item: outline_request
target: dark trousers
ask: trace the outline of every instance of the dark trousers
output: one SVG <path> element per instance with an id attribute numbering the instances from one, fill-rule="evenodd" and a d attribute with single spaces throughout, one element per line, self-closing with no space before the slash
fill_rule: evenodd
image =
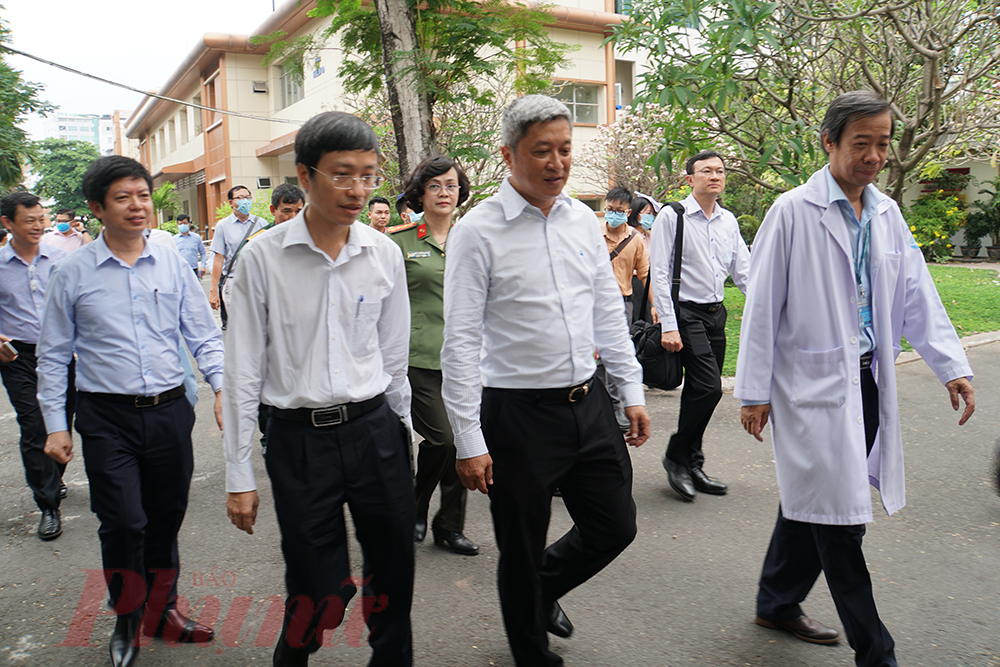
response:
<path id="1" fill-rule="evenodd" d="M 47 431 L 41 409 L 37 399 L 37 367 L 36 346 L 18 341 L 11 341 L 19 356 L 11 363 L 0 363 L 0 373 L 10 401 L 16 412 L 20 433 L 20 451 L 27 483 L 33 494 L 34 500 L 40 511 L 58 509 L 60 505 L 59 493 L 65 466 L 56 462 L 44 453 Z M 72 431 L 73 417 L 76 406 L 74 367 L 72 362 L 69 367 L 66 412 L 68 428 Z"/>
<path id="2" fill-rule="evenodd" d="M 139 408 L 95 394 L 80 392 L 77 425 L 81 437 L 86 471 L 90 482 L 91 508 L 100 520 L 99 536 L 111 603 L 119 615 L 140 614 L 148 591 L 151 603 L 163 608 L 173 607 L 176 597 L 179 560 L 177 536 L 185 515 L 193 466 L 192 433 L 195 416 L 192 406 L 182 397 L 153 407 Z"/>
<path id="3" fill-rule="evenodd" d="M 518 667 L 562 665 L 562 658 L 549 650 L 546 630 L 548 610 L 555 601 L 599 572 L 629 545 L 636 535 L 636 509 L 631 493 L 633 468 L 603 383 L 593 381 L 589 395 L 575 404 L 537 392 L 486 388 L 483 393 L 482 428 L 493 462 L 494 483 L 488 491 L 499 550 L 498 587 L 503 617 L 514 659 Z M 552 544 L 545 548 L 552 495 L 556 488 L 561 489 L 563 500 L 575 526 Z"/>
<path id="4" fill-rule="evenodd" d="M 796 619 L 803 614 L 800 604 L 810 592 L 821 570 L 825 576 L 850 645 L 856 651 L 856 665 L 863 667 L 895 667 L 894 642 L 878 615 L 873 595 L 871 580 L 862 550 L 862 542 L 866 529 L 864 525 L 824 525 L 787 520 L 779 508 L 777 522 L 763 567 L 757 601 L 757 616 L 771 621 L 784 622 Z M 878 393 L 870 368 L 860 372 L 867 445 L 870 454 L 878 426 Z"/>
<path id="5" fill-rule="evenodd" d="M 286 566 L 287 601 L 285 622 L 286 642 L 293 649 L 311 653 L 320 648 L 323 630 L 337 627 L 343 619 L 343 610 L 356 593 L 357 585 L 351 579 L 343 505 L 348 504 L 364 557 L 362 585 L 366 612 L 373 655 L 369 666 L 404 667 L 412 664 L 412 641 L 410 619 L 414 573 L 414 500 L 408 438 L 399 419 L 385 403 L 376 410 L 337 426 L 317 427 L 272 416 L 268 421 L 266 465 L 271 482 Z"/>
<path id="6" fill-rule="evenodd" d="M 440 484 L 441 491 L 440 508 L 433 520 L 433 525 L 443 530 L 463 532 L 467 498 L 467 490 L 462 483 L 456 469 L 456 451 L 452 429 L 447 416 L 441 394 L 442 372 L 438 370 L 416 368 L 411 366 L 408 373 L 412 394 L 411 412 L 415 431 L 425 439 L 419 446 L 415 489 L 416 499 L 416 517 L 426 520 L 434 489 Z"/>
<path id="7" fill-rule="evenodd" d="M 727 315 L 726 309 L 720 303 L 714 312 L 705 306 L 688 302 L 680 302 L 675 313 L 682 342 L 681 359 L 684 370 L 684 383 L 680 400 L 678 431 L 671 436 L 666 452 L 667 458 L 683 466 L 701 468 L 705 459 L 702 448 L 703 435 L 722 396 L 721 371 L 724 363 L 726 346 L 725 327 Z"/>

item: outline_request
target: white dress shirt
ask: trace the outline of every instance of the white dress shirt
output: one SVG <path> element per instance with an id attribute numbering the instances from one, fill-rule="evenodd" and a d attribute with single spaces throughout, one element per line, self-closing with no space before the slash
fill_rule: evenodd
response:
<path id="1" fill-rule="evenodd" d="M 706 217 L 701 207 L 692 194 L 680 202 L 684 209 L 684 233 L 679 300 L 705 304 L 724 301 L 724 281 L 730 274 L 738 288 L 745 293 L 750 259 L 750 253 L 740 233 L 738 222 L 732 213 L 716 204 L 710 218 Z M 664 205 L 655 219 L 651 232 L 650 247 L 650 270 L 653 277 L 652 291 L 663 331 L 676 331 L 678 327 L 671 297 L 671 290 L 676 222 L 676 213 L 671 206 Z"/>
<path id="2" fill-rule="evenodd" d="M 304 221 L 304 209 L 293 220 L 268 230 L 242 249 L 234 274 L 224 377 L 224 438 L 228 492 L 242 492 L 256 489 L 251 459 L 253 434 L 260 402 L 280 409 L 317 408 L 367 400 L 384 392 L 391 409 L 407 422 L 410 411 L 410 389 L 407 379 L 410 321 L 406 277 L 400 247 L 383 235 L 358 222 L 351 226 L 348 240 L 335 261 L 315 245 Z"/>
<path id="3" fill-rule="evenodd" d="M 223 270 L 225 275 L 227 264 L 239 247 L 244 239 L 267 225 L 267 221 L 250 213 L 244 222 L 239 219 L 234 212 L 225 218 L 217 222 L 213 231 L 211 249 L 213 253 L 222 255 L 224 259 Z"/>
<path id="4" fill-rule="evenodd" d="M 443 377 L 442 394 L 455 435 L 458 458 L 465 459 L 488 453 L 479 422 L 482 387 L 531 389 L 569 387 L 587 381 L 596 371 L 595 350 L 599 350 L 603 363 L 621 391 L 625 406 L 644 405 L 642 373 L 629 337 L 622 298 L 594 212 L 583 203 L 560 194 L 547 216 L 526 201 L 505 179 L 498 192 L 465 215 L 449 234 L 444 290 L 444 342 L 441 354 Z"/>

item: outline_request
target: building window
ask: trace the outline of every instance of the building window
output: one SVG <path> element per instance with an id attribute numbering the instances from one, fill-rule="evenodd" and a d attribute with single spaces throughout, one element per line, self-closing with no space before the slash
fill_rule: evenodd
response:
<path id="1" fill-rule="evenodd" d="M 280 92 L 280 104 L 279 109 L 284 109 L 301 100 L 303 96 L 302 83 L 297 73 L 289 66 L 281 65 L 279 68 L 278 81 Z"/>
<path id="2" fill-rule="evenodd" d="M 189 141 L 189 134 L 188 113 L 186 108 L 182 108 L 179 113 L 179 121 L 180 131 L 181 145 L 186 145 Z"/>
<path id="3" fill-rule="evenodd" d="M 197 136 L 203 132 L 202 115 L 202 110 L 197 108 L 192 109 L 194 124 L 194 135 Z M 200 106 L 202 104 L 201 99 L 201 95 L 197 93 L 192 100 L 193 104 Z"/>
<path id="4" fill-rule="evenodd" d="M 615 0 L 615 14 L 630 15 L 631 13 L 631 0 Z"/>
<path id="5" fill-rule="evenodd" d="M 596 85 L 575 84 L 570 82 L 562 85 L 557 89 L 556 98 L 563 102 L 570 110 L 575 123 L 597 124 L 599 120 L 599 109 L 600 87 Z"/>

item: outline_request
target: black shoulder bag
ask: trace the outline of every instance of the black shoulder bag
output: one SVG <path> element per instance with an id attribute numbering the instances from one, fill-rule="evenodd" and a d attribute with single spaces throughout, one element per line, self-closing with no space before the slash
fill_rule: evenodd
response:
<path id="1" fill-rule="evenodd" d="M 646 321 L 650 283 L 653 276 L 647 276 L 639 316 L 631 326 L 630 333 L 636 352 L 636 356 L 643 370 L 643 383 L 650 387 L 666 390 L 670 390 L 680 386 L 683 377 L 680 352 L 669 352 L 661 346 L 661 324 L 651 324 Z M 683 206 L 677 202 L 671 202 L 667 204 L 676 211 L 677 217 L 674 249 L 671 297 L 675 313 L 678 307 L 683 243 Z"/>

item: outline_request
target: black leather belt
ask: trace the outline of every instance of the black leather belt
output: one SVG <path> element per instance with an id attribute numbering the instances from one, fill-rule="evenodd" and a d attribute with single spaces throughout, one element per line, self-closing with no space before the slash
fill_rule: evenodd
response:
<path id="1" fill-rule="evenodd" d="M 723 302 L 705 303 L 701 303 L 686 301 L 680 301 L 680 305 L 698 310 L 700 310 L 711 313 L 714 313 L 723 308 Z"/>
<path id="2" fill-rule="evenodd" d="M 595 381 L 595 376 L 593 376 L 585 382 L 570 387 L 560 388 L 534 389 L 505 389 L 501 391 L 509 391 L 520 393 L 529 394 L 543 400 L 550 400 L 567 401 L 571 403 L 576 403 L 585 399 L 589 393 Z"/>
<path id="3" fill-rule="evenodd" d="M 364 401 L 341 404 L 333 406 L 313 409 L 309 408 L 287 409 L 281 409 L 268 405 L 268 410 L 270 415 L 277 418 L 311 425 L 317 428 L 335 426 L 363 416 L 381 406 L 386 401 L 384 393 Z"/>
<path id="4" fill-rule="evenodd" d="M 860 370 L 865 370 L 871 368 L 874 356 L 874 352 L 868 352 L 860 357 Z"/>
<path id="5" fill-rule="evenodd" d="M 183 384 L 175 388 L 154 396 L 139 396 L 107 393 L 91 392 L 79 392 L 87 395 L 122 403 L 127 403 L 137 408 L 144 408 L 157 406 L 179 398 L 185 394 L 185 389 Z"/>

